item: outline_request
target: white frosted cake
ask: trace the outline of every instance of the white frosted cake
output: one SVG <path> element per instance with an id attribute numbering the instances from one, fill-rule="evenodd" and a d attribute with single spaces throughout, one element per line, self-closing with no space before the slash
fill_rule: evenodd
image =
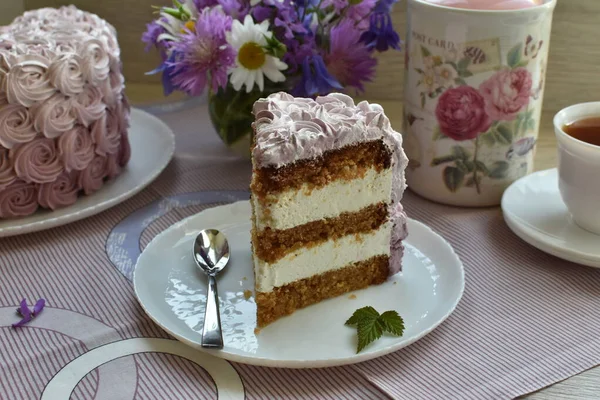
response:
<path id="1" fill-rule="evenodd" d="M 255 116 L 251 200 L 253 212 L 252 246 L 254 262 L 258 326 L 263 326 L 298 309 L 347 292 L 382 283 L 390 276 L 400 271 L 403 250 L 402 241 L 406 236 L 406 216 L 400 203 L 405 187 L 404 171 L 408 161 L 403 150 L 401 135 L 393 130 L 383 110 L 379 105 L 362 102 L 356 105 L 350 97 L 342 94 L 334 94 L 314 99 L 296 98 L 284 93 L 277 93 L 254 103 Z"/>
<path id="2" fill-rule="evenodd" d="M 116 177 L 128 162 L 130 155 L 128 136 L 130 106 L 124 94 L 124 79 L 121 71 L 120 52 L 114 28 L 97 16 L 69 6 L 58 9 L 45 8 L 27 12 L 0 30 L 0 219 L 20 217 L 32 214 L 39 208 L 53 210 L 73 204 L 80 195 L 88 195 L 100 189 L 106 180 Z"/>

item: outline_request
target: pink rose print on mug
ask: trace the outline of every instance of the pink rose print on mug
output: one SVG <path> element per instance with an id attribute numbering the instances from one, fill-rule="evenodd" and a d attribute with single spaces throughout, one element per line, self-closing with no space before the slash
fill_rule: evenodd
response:
<path id="1" fill-rule="evenodd" d="M 432 56 L 428 50 L 424 59 L 424 71 L 428 71 L 429 63 L 433 59 L 431 67 L 435 68 L 442 65 L 450 65 L 456 72 L 455 77 L 435 89 L 439 96 L 435 110 L 437 126 L 434 132 L 434 140 L 450 139 L 460 143 L 452 146 L 449 154 L 433 158 L 431 162 L 432 167 L 443 165 L 442 176 L 444 183 L 448 190 L 454 193 L 463 187 L 473 187 L 480 195 L 482 179 L 507 179 L 511 161 L 529 154 L 535 146 L 535 137 L 524 136 L 535 129 L 534 110 L 528 109 L 534 94 L 532 74 L 527 68 L 529 61 L 538 55 L 521 42 L 515 46 L 507 53 L 506 66 L 500 67 L 477 87 L 471 86 L 464 80 L 472 75 L 468 69 L 471 62 L 469 55 L 465 53 L 457 63 Z M 504 145 L 508 150 L 504 152 L 506 159 L 494 160 L 482 160 L 480 149 L 482 145 L 492 148 Z M 423 73 L 420 85 L 426 84 L 427 73 Z M 435 82 L 441 82 L 440 78 L 436 76 Z M 542 44 L 536 44 L 538 52 Z M 525 142 L 527 146 L 518 145 Z"/>
<path id="2" fill-rule="evenodd" d="M 487 114 L 494 120 L 513 121 L 517 116 L 529 103 L 533 85 L 531 74 L 527 69 L 520 67 L 515 69 L 504 68 L 496 73 L 490 78 L 482 83 L 479 89 L 482 95 L 485 99 L 485 106 Z"/>
<path id="3" fill-rule="evenodd" d="M 486 111 L 486 102 L 482 95 L 475 89 L 469 86 L 460 86 L 460 87 L 449 89 L 440 96 L 435 112 L 441 133 L 457 141 L 461 141 L 474 139 L 482 133 L 486 132 L 490 128 L 492 121 Z"/>

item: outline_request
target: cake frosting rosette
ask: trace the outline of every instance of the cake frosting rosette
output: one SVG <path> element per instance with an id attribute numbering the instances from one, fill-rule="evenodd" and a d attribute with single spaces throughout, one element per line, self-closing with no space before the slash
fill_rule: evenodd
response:
<path id="1" fill-rule="evenodd" d="M 124 92 L 124 81 L 115 28 L 96 15 L 69 6 L 58 8 L 44 8 L 28 11 L 0 30 L 0 219 L 22 217 L 32 214 L 39 208 L 54 210 L 74 204 L 79 196 L 91 194 L 100 189 L 105 181 L 117 177 L 127 165 L 131 152 L 128 134 L 130 107 Z"/>

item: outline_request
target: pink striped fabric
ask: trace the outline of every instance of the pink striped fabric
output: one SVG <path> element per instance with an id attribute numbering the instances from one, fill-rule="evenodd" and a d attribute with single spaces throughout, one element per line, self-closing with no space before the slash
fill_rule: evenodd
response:
<path id="1" fill-rule="evenodd" d="M 358 365 L 318 370 L 271 369 L 232 364 L 242 380 L 246 399 L 298 398 L 303 399 L 509 399 L 554 383 L 600 363 L 600 271 L 558 260 L 523 243 L 505 226 L 499 209 L 468 210 L 435 205 L 409 193 L 403 201 L 410 216 L 427 224 L 447 238 L 464 261 L 466 272 L 466 292 L 455 313 L 440 327 L 420 341 L 397 353 Z M 130 281 L 111 262 L 105 250 L 109 233 L 120 221 L 156 201 L 169 196 L 204 191 L 246 190 L 250 174 L 249 163 L 231 156 L 211 133 L 200 133 L 193 130 L 208 123 L 204 108 L 163 116 L 178 134 L 176 158 L 156 182 L 133 199 L 87 220 L 43 232 L 0 239 L 0 400 L 37 399 L 61 368 L 95 350 L 132 338 L 169 338 L 147 318 L 136 301 Z M 144 353 L 117 358 L 89 372 L 71 392 L 72 399 L 213 399 L 218 390 L 209 373 L 194 363 L 172 354 Z M 149 225 L 138 239 L 142 248 L 158 233 L 175 222 L 210 205 L 202 204 L 172 210 Z M 18 330 L 9 327 L 17 319 L 14 310 L 23 296 L 33 302 L 41 296 L 47 299 L 47 310 L 31 324 Z"/>

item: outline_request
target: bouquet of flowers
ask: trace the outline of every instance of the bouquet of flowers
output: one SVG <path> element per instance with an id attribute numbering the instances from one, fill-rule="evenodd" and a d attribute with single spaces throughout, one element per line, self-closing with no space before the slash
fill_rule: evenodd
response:
<path id="1" fill-rule="evenodd" d="M 147 50 L 156 47 L 163 61 L 158 68 L 149 73 L 161 73 L 165 96 L 178 89 L 192 96 L 201 95 L 208 87 L 211 119 L 225 142 L 230 145 L 250 135 L 252 117 L 250 108 L 257 99 L 277 91 L 286 91 L 296 96 L 311 97 L 328 94 L 333 91 L 363 91 L 365 83 L 373 79 L 377 62 L 373 53 L 400 48 L 400 40 L 392 25 L 390 11 L 396 0 L 185 0 L 181 2 L 174 0 L 173 7 L 158 8 L 158 19 L 149 23 L 142 39 L 147 45 Z M 240 147 L 246 147 L 248 140 Z"/>

